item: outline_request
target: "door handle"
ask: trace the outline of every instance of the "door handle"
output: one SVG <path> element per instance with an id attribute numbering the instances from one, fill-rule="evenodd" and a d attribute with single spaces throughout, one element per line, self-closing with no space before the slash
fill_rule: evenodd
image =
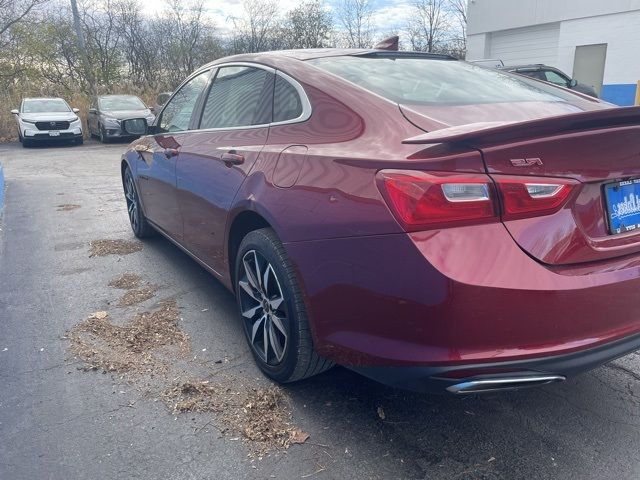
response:
<path id="1" fill-rule="evenodd" d="M 238 154 L 233 150 L 225 153 L 221 156 L 221 160 L 229 167 L 233 165 L 239 165 L 244 163 L 244 155 Z"/>
<path id="2" fill-rule="evenodd" d="M 178 149 L 172 148 L 167 148 L 164 150 L 164 154 L 166 158 L 171 158 L 177 156 L 179 152 L 178 153 Z"/>

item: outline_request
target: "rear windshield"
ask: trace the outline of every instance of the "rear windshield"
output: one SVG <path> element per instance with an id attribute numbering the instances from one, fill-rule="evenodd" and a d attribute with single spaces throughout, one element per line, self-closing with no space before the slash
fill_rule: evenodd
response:
<path id="1" fill-rule="evenodd" d="M 322 57 L 308 61 L 314 65 L 330 72 L 397 103 L 431 105 L 443 104 L 454 105 L 489 103 L 538 101 L 562 101 L 574 97 L 555 88 L 514 75 L 460 61 L 425 58 L 388 58 L 357 56 Z"/>
<path id="2" fill-rule="evenodd" d="M 56 113 L 69 112 L 70 108 L 64 100 L 60 99 L 33 99 L 31 100 L 24 100 L 22 109 L 23 113 Z"/>
<path id="3" fill-rule="evenodd" d="M 107 97 L 101 97 L 99 100 L 100 109 L 108 111 L 127 110 L 139 110 L 147 108 L 143 102 L 136 96 L 111 96 Z"/>

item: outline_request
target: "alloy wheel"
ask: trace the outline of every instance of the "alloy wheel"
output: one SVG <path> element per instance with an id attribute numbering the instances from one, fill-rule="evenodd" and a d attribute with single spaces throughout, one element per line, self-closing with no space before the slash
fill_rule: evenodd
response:
<path id="1" fill-rule="evenodd" d="M 288 334 L 289 318 L 285 301 L 280 283 L 273 266 L 257 250 L 248 250 L 242 258 L 238 283 L 239 301 L 246 334 L 255 353 L 265 364 L 273 366 L 280 364 L 283 360 L 287 351 L 289 340 Z"/>
<path id="2" fill-rule="evenodd" d="M 125 178 L 125 194 L 127 206 L 128 214 L 130 221 L 134 231 L 137 232 L 139 224 L 138 207 L 138 201 L 134 183 L 132 175 L 127 171 Z"/>

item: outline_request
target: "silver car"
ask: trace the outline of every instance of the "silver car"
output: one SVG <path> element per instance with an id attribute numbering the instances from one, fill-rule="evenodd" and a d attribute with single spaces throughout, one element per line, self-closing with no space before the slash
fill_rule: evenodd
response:
<path id="1" fill-rule="evenodd" d="M 122 131 L 121 126 L 122 120 L 133 118 L 146 118 L 147 124 L 151 124 L 154 120 L 155 116 L 147 105 L 145 105 L 139 97 L 132 95 L 103 95 L 93 99 L 91 107 L 88 112 L 87 121 L 88 132 L 91 137 L 97 137 L 103 144 L 115 139 L 125 138 L 130 139 L 133 137 Z"/>
<path id="2" fill-rule="evenodd" d="M 77 115 L 79 109 L 71 108 L 63 98 L 24 98 L 21 103 L 20 108 L 11 110 L 16 119 L 18 126 L 19 139 L 24 147 L 28 147 L 38 141 L 51 140 L 60 140 L 71 141 L 77 144 L 83 144 L 82 122 Z"/>

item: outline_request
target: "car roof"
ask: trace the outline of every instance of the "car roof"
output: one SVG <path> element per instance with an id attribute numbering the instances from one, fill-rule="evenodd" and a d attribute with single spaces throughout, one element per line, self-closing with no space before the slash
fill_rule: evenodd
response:
<path id="1" fill-rule="evenodd" d="M 98 95 L 98 98 L 102 98 L 119 97 L 134 97 L 138 98 L 138 96 L 133 94 L 108 94 L 106 95 Z"/>
<path id="2" fill-rule="evenodd" d="M 33 101 L 38 101 L 57 100 L 61 100 L 66 103 L 66 102 L 63 98 L 59 97 L 26 97 L 22 99 L 24 100 L 22 101 L 28 101 L 26 100 Z"/>
<path id="3" fill-rule="evenodd" d="M 304 61 L 320 58 L 348 56 L 360 56 L 386 58 L 419 58 L 445 60 L 457 60 L 455 57 L 444 54 L 437 54 L 424 52 L 404 51 L 394 51 L 375 49 L 349 49 L 327 48 L 319 48 L 315 49 L 305 49 L 283 50 L 244 54 L 240 54 L 221 58 L 202 66 L 201 69 L 224 63 L 263 60 L 268 62 L 269 59 L 288 58 Z"/>

